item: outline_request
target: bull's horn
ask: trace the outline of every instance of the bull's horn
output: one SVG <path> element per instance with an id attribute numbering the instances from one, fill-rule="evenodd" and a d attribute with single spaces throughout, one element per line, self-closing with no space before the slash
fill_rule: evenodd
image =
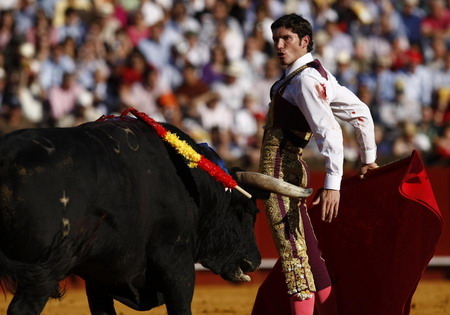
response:
<path id="1" fill-rule="evenodd" d="M 285 196 L 297 198 L 302 198 L 310 196 L 314 190 L 311 188 L 302 188 L 279 179 L 263 174 L 255 172 L 236 172 L 236 177 L 238 182 L 250 185 L 256 187 L 264 189 L 268 191 L 280 194 Z"/>

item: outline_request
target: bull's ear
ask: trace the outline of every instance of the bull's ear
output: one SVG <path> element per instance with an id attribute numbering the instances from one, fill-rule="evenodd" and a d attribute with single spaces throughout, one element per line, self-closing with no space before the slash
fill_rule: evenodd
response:
<path id="1" fill-rule="evenodd" d="M 238 182 L 239 186 L 240 186 L 249 193 L 251 194 L 253 200 L 254 199 L 258 199 L 265 200 L 269 198 L 270 196 L 270 191 L 264 189 L 258 188 L 253 185 L 249 185 L 238 181 L 236 177 L 236 172 L 240 172 L 244 171 L 242 169 L 237 167 L 234 167 L 230 169 L 230 175 Z"/>

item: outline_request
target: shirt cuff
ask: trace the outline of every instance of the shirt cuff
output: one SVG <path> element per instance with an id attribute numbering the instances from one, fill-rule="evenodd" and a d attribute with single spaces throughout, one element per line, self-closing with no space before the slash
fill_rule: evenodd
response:
<path id="1" fill-rule="evenodd" d="M 324 189 L 336 190 L 340 190 L 341 179 L 343 177 L 339 175 L 327 174 L 326 174 L 324 186 Z"/>
<path id="2" fill-rule="evenodd" d="M 375 162 L 376 158 L 376 149 L 374 149 L 372 150 L 362 151 L 361 154 L 361 161 L 363 164 L 367 164 Z"/>

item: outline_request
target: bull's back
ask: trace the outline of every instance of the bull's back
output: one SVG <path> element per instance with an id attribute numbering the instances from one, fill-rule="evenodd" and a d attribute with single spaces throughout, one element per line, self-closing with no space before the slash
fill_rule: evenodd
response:
<path id="1" fill-rule="evenodd" d="M 91 241 L 91 253 L 104 256 L 105 252 L 125 251 L 137 255 L 142 252 L 150 240 L 157 245 L 161 242 L 174 242 L 178 236 L 189 237 L 186 228 L 194 218 L 195 204 L 186 192 L 185 183 L 180 181 L 176 163 L 183 163 L 180 159 L 168 153 L 167 148 L 149 126 L 134 120 L 121 120 L 86 124 L 76 128 L 61 128 L 35 129 L 16 132 L 3 137 L 0 142 L 0 250 L 16 259 L 33 260 L 45 249 L 64 239 L 75 239 L 81 235 Z"/>

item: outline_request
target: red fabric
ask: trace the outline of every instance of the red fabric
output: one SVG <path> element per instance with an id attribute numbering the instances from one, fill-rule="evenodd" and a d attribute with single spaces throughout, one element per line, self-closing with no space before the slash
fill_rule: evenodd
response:
<path id="1" fill-rule="evenodd" d="M 338 217 L 331 223 L 321 222 L 319 207 L 310 208 L 310 216 L 335 289 L 338 307 L 338 314 L 347 315 L 401 315 L 406 315 L 410 313 L 411 300 L 421 276 L 433 255 L 442 230 L 442 217 L 438 207 L 422 162 L 418 154 L 414 151 L 411 157 L 386 165 L 370 172 L 361 180 L 358 175 L 346 178 L 342 181 L 340 209 Z M 275 267 L 260 288 L 254 306 L 253 315 L 273 314 L 278 315 L 290 315 L 288 295 L 279 292 L 286 292 L 283 276 L 280 268 Z"/>

